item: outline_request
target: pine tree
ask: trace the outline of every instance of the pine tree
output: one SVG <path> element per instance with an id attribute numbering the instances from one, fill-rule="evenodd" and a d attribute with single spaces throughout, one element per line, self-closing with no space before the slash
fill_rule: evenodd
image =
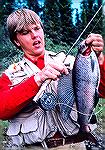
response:
<path id="1" fill-rule="evenodd" d="M 100 33 L 101 33 L 102 29 L 102 17 L 101 19 L 102 15 L 102 11 L 101 9 L 93 20 L 88 29 L 89 32 Z M 95 0 L 88 0 L 88 16 L 89 20 L 93 17 L 101 5 L 102 4 L 98 1 L 96 4 Z M 89 17 L 90 15 L 90 19 Z"/>
<path id="2" fill-rule="evenodd" d="M 76 31 L 76 37 L 75 35 L 76 39 L 77 39 L 81 33 L 82 32 L 81 29 L 81 23 L 80 16 L 78 12 L 78 9 L 76 9 L 76 13 L 75 17 L 76 15 L 75 20 L 75 31 L 76 29 L 75 33 Z"/>
<path id="3" fill-rule="evenodd" d="M 30 9 L 34 11 L 39 15 L 40 11 L 41 11 L 40 6 L 38 0 L 33 0 L 35 1 L 31 0 L 28 0 L 28 4 L 29 8 Z"/>
<path id="4" fill-rule="evenodd" d="M 3 0 L 5 1 L 1 1 L 0 4 L 0 18 L 2 16 L 9 15 L 13 10 L 12 5 L 14 1 L 15 0 Z"/>
<path id="5" fill-rule="evenodd" d="M 87 5 L 87 1 L 85 0 L 81 2 L 81 31 L 83 31 L 87 24 L 88 23 L 87 18 L 87 9 L 88 9 Z"/>
<path id="6" fill-rule="evenodd" d="M 95 33 L 103 34 L 102 29 L 103 31 L 103 22 L 102 9 L 101 9 L 97 15 L 96 19 L 97 18 L 96 22 L 97 24 L 97 25 L 95 29 L 97 29 L 94 31 L 99 31 Z M 102 3 L 102 0 L 98 0 L 97 9 L 97 10 L 101 7 Z"/>
<path id="7" fill-rule="evenodd" d="M 85 0 L 81 2 L 81 9 L 82 11 L 81 16 L 82 30 L 83 30 L 95 14 L 99 7 L 100 3 L 96 3 L 96 1 L 94 0 Z M 102 13 L 101 11 L 100 11 L 93 20 L 89 26 L 86 30 L 83 37 L 85 38 L 88 34 L 92 32 L 96 33 L 100 33 L 100 30 L 102 30 L 102 23 L 101 19 L 99 23 L 98 20 L 99 20 Z"/>
<path id="8" fill-rule="evenodd" d="M 61 29 L 60 16 L 59 12 L 59 8 L 56 0 L 45 0 L 44 7 L 44 11 L 43 15 L 44 21 L 44 29 L 47 36 L 52 39 L 54 43 L 59 43 L 61 40 L 61 33 L 60 35 Z"/>
<path id="9" fill-rule="evenodd" d="M 14 11 L 15 10 L 23 8 L 28 8 L 28 5 L 27 0 L 14 0 L 13 3 L 12 7 Z"/>
<path id="10" fill-rule="evenodd" d="M 72 45 L 72 43 L 73 43 L 75 39 L 75 35 L 73 21 L 72 14 L 73 10 L 71 6 L 72 3 L 71 0 L 70 1 L 66 0 L 59 0 L 59 4 L 60 16 L 61 21 L 62 33 L 62 41 L 68 43 L 66 44 Z"/>

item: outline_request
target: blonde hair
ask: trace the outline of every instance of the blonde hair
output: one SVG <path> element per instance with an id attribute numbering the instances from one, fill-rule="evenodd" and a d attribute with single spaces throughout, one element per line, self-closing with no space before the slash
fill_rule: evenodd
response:
<path id="1" fill-rule="evenodd" d="M 40 24 L 42 27 L 42 23 L 40 17 L 33 11 L 28 9 L 22 8 L 24 9 L 19 9 L 9 15 L 7 19 L 7 28 L 9 33 L 10 39 L 12 42 L 13 43 L 17 46 L 14 42 L 15 37 L 17 32 L 21 31 L 23 29 L 30 24 L 37 24 L 35 25 Z"/>

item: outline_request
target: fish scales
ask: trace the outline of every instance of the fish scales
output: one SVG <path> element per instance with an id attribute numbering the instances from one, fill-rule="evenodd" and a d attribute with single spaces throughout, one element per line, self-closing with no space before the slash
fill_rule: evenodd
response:
<path id="1" fill-rule="evenodd" d="M 74 92 L 73 88 L 72 77 L 72 71 L 70 70 L 68 75 L 62 74 L 59 79 L 58 83 L 57 92 L 57 97 L 60 110 L 60 111 L 62 115 L 63 119 L 67 120 L 70 115 L 71 109 L 72 111 L 73 104 L 75 100 Z"/>
<path id="2" fill-rule="evenodd" d="M 94 51 L 93 50 L 89 56 L 83 56 L 79 51 L 78 53 L 75 60 L 73 68 L 73 82 L 75 97 L 76 102 L 77 106 L 78 114 L 78 122 L 80 125 L 82 127 L 89 124 L 90 123 L 89 121 L 93 111 L 98 101 L 98 86 L 100 78 L 100 73 L 98 61 L 96 55 Z"/>

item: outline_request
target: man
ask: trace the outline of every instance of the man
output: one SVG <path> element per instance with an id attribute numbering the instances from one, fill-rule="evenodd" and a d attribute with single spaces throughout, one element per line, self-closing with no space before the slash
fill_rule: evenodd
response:
<path id="1" fill-rule="evenodd" d="M 105 57 L 103 53 L 101 51 L 101 53 L 98 59 L 99 60 L 100 68 L 101 78 L 99 87 L 99 91 L 100 97 L 105 98 Z"/>
<path id="2" fill-rule="evenodd" d="M 7 25 L 10 37 L 10 39 L 18 48 L 24 52 L 23 60 L 15 64 L 10 65 L 8 69 L 3 73 L 0 79 L 0 119 L 5 120 L 9 120 L 9 127 L 7 133 L 11 139 L 11 143 L 10 148 L 12 149 L 13 146 L 18 146 L 26 144 L 31 144 L 35 143 L 40 142 L 46 146 L 45 141 L 46 138 L 51 138 L 59 131 L 60 134 L 65 137 L 65 135 L 73 135 L 77 134 L 79 130 L 79 126 L 77 122 L 77 114 L 73 110 L 70 114 L 74 121 L 69 118 L 67 121 L 63 120 L 63 119 L 58 109 L 52 111 L 46 111 L 41 108 L 37 100 L 43 95 L 43 91 L 52 93 L 52 90 L 55 94 L 57 91 L 57 82 L 61 73 L 68 74 L 68 70 L 63 61 L 66 57 L 64 53 L 61 53 L 55 56 L 55 53 L 46 51 L 45 49 L 45 45 L 43 27 L 39 17 L 36 13 L 30 10 L 26 9 L 20 9 L 10 14 L 7 20 Z M 90 34 L 85 41 L 87 45 L 91 43 L 92 47 L 97 53 L 97 56 L 103 49 L 103 40 L 101 35 L 97 34 Z M 65 62 L 69 61 L 70 65 L 69 67 L 72 71 L 74 60 L 74 56 L 68 56 Z M 85 54 L 88 55 L 88 52 Z"/>

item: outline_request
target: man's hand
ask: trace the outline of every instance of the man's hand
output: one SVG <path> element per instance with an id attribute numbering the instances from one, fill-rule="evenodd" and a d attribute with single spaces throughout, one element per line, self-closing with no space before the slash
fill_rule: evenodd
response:
<path id="1" fill-rule="evenodd" d="M 49 79 L 56 80 L 62 73 L 67 74 L 68 74 L 68 70 L 64 64 L 62 63 L 59 64 L 55 62 L 51 62 L 51 63 L 46 65 L 42 70 L 43 71 L 41 71 L 36 74 L 34 80 L 35 78 L 36 83 L 40 86 L 45 80 Z"/>
<path id="2" fill-rule="evenodd" d="M 102 36 L 100 34 L 96 34 L 92 33 L 91 34 L 90 33 L 86 39 L 85 38 L 85 43 L 88 44 L 90 44 L 93 50 L 96 52 L 97 56 L 103 51 L 104 47 L 104 42 Z"/>
<path id="3" fill-rule="evenodd" d="M 90 33 L 86 39 L 85 40 L 86 45 L 87 44 L 91 44 L 92 51 L 93 49 L 95 51 L 98 58 L 98 61 L 100 65 L 102 65 L 104 61 L 103 48 L 104 50 L 104 42 L 102 36 L 100 34 L 96 34 L 92 33 L 91 34 Z"/>

